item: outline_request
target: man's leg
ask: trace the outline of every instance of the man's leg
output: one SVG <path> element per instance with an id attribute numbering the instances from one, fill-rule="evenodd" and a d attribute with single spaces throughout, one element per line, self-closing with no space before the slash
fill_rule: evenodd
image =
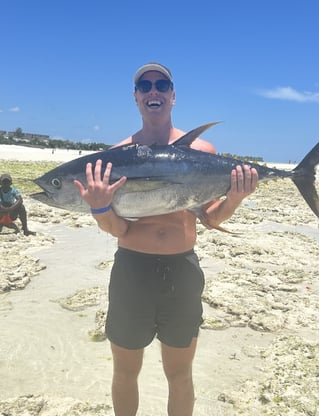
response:
<path id="1" fill-rule="evenodd" d="M 115 416 L 135 416 L 137 412 L 139 402 L 138 387 L 137 379 L 142 366 L 143 358 L 143 349 L 131 350 L 123 348 L 111 343 L 111 345 L 113 356 L 113 370 L 112 393 L 113 404 Z"/>
<path id="2" fill-rule="evenodd" d="M 22 224 L 23 231 L 26 236 L 32 235 L 36 235 L 36 233 L 32 231 L 29 230 L 27 224 L 27 215 L 26 210 L 23 204 L 21 204 L 19 208 L 18 214 L 21 222 Z"/>
<path id="3" fill-rule="evenodd" d="M 178 348 L 170 347 L 162 343 L 162 356 L 164 372 L 167 378 L 169 387 L 168 410 L 168 416 L 190 416 L 193 414 L 194 400 L 194 390 L 192 376 L 192 364 L 196 349 L 197 342 L 197 338 L 193 338 L 189 347 L 185 348 Z"/>
<path id="4" fill-rule="evenodd" d="M 14 229 L 15 231 L 15 233 L 19 233 L 20 231 L 18 227 L 15 223 L 14 221 L 16 220 L 18 214 L 11 213 L 10 215 L 6 213 L 7 214 L 4 214 L 0 213 L 0 218 L 1 222 L 0 227 L 0 233 L 2 230 L 3 226 L 8 227 L 6 228 Z"/>

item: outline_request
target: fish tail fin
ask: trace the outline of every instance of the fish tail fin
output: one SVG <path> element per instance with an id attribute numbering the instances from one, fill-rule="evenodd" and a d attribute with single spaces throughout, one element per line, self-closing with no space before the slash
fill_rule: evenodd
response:
<path id="1" fill-rule="evenodd" d="M 304 158 L 292 172 L 292 179 L 301 194 L 311 209 L 319 219 L 319 197 L 315 186 L 316 172 L 316 166 L 319 165 L 319 142 Z"/>

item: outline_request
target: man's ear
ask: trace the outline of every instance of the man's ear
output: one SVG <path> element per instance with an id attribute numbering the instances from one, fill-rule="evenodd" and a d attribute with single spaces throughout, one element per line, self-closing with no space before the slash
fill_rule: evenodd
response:
<path id="1" fill-rule="evenodd" d="M 174 105 L 175 105 L 176 101 L 176 95 L 175 91 L 173 91 L 171 99 L 171 104 Z"/>

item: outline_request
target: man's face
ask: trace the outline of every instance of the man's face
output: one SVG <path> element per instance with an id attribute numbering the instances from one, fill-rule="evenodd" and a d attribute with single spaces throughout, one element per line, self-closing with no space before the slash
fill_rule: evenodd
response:
<path id="1" fill-rule="evenodd" d="M 11 181 L 7 179 L 5 179 L 1 182 L 1 186 L 4 192 L 6 192 L 10 189 L 11 183 Z"/>
<path id="2" fill-rule="evenodd" d="M 143 116 L 156 116 L 164 113 L 170 112 L 175 101 L 175 91 L 171 88 L 169 80 L 162 74 L 156 71 L 148 71 L 142 75 L 137 85 L 137 89 L 134 93 L 135 99 L 140 111 Z M 139 89 L 139 83 L 140 81 L 143 88 Z M 151 86 L 151 90 L 146 91 L 149 87 Z M 142 81 L 149 81 L 144 83 L 144 86 Z M 157 80 L 159 84 L 156 84 Z M 169 86 L 167 90 L 165 88 Z M 149 84 L 150 81 L 152 85 Z"/>

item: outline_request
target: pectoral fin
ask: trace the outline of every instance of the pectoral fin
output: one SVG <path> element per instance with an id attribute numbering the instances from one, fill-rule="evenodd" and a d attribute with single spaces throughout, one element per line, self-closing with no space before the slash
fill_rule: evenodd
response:
<path id="1" fill-rule="evenodd" d="M 233 235 L 237 235 L 241 233 L 231 231 L 219 225 L 211 225 L 207 214 L 203 208 L 204 207 L 200 207 L 191 210 L 205 227 L 206 228 L 209 230 L 215 229 L 222 232 L 228 233 Z"/>

